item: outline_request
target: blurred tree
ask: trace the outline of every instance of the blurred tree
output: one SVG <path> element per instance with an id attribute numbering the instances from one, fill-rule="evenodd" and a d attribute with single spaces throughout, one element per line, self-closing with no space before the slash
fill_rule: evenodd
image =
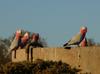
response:
<path id="1" fill-rule="evenodd" d="M 92 46 L 96 45 L 96 42 L 93 40 L 95 39 L 89 38 L 87 40 L 87 46 Z"/>
<path id="2" fill-rule="evenodd" d="M 6 39 L 0 38 L 0 64 L 4 64 L 10 60 L 8 56 L 7 58 L 6 55 L 8 51 L 9 45 L 10 47 L 10 43 L 9 39 Z"/>
<path id="3" fill-rule="evenodd" d="M 40 37 L 39 42 L 39 43 L 43 45 L 43 47 L 48 47 L 48 45 L 46 41 L 46 39 Z"/>

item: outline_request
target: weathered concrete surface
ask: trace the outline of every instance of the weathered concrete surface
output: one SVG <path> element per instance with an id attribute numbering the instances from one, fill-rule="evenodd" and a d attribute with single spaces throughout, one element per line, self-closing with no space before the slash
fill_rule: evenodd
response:
<path id="1" fill-rule="evenodd" d="M 14 51 L 12 52 L 12 56 L 11 56 L 12 57 L 12 62 L 21 62 L 21 61 L 27 61 L 27 56 L 26 56 L 25 49 L 18 49 L 18 50 L 16 50 L 16 52 Z M 15 57 L 16 56 L 16 58 Z M 16 54 L 15 54 L 16 53 Z"/>
<path id="2" fill-rule="evenodd" d="M 74 67 L 78 67 L 78 68 L 82 69 L 83 74 L 84 73 L 86 72 L 90 73 L 91 71 L 91 74 L 100 74 L 100 47 L 86 47 L 84 48 L 75 48 L 68 50 L 69 49 L 57 48 L 34 48 L 32 52 L 33 60 L 34 61 L 36 59 L 50 60 L 57 61 L 61 60 L 62 61 L 69 64 Z M 27 61 L 27 57 L 25 51 L 25 49 L 20 49 L 16 51 L 16 58 L 14 58 L 14 50 L 12 53 L 12 62 Z M 32 56 L 29 56 L 29 61 L 31 57 Z"/>

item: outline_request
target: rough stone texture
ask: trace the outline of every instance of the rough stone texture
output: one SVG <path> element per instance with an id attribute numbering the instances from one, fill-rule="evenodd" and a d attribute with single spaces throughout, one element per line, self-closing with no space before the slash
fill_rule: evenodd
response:
<path id="1" fill-rule="evenodd" d="M 82 69 L 81 74 L 100 74 L 100 47 L 87 47 L 83 48 L 75 48 L 68 50 L 70 49 L 56 48 L 34 48 L 32 52 L 33 59 L 32 61 L 34 61 L 36 59 L 50 60 L 57 61 L 61 60 L 62 61 L 69 64 L 73 67 L 76 67 Z M 16 58 L 14 58 L 14 50 L 12 53 L 12 62 L 16 62 L 25 61 L 27 60 L 27 55 L 26 57 L 25 49 L 18 49 L 16 52 Z M 31 60 L 31 54 L 29 54 L 29 60 Z"/>

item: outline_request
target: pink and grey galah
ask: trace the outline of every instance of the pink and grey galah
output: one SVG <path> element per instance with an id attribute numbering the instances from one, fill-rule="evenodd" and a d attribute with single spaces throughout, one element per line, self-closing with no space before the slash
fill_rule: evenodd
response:
<path id="1" fill-rule="evenodd" d="M 87 32 L 87 27 L 84 26 L 80 28 L 80 32 L 73 37 L 66 43 L 63 45 L 65 47 L 75 45 L 79 46 L 79 45 L 85 37 L 85 36 Z"/>
<path id="2" fill-rule="evenodd" d="M 19 46 L 22 48 L 25 47 L 28 42 L 28 41 L 30 37 L 28 32 L 27 31 L 21 39 L 21 42 Z"/>
<path id="3" fill-rule="evenodd" d="M 9 52 L 10 51 L 11 51 L 18 48 L 19 45 L 21 41 L 21 30 L 17 30 L 15 34 L 15 37 L 12 42 L 10 46 Z"/>

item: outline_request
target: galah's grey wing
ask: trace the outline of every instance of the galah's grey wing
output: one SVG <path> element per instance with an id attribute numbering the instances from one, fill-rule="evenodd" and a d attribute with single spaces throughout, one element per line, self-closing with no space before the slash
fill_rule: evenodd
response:
<path id="1" fill-rule="evenodd" d="M 72 39 L 68 41 L 68 45 L 73 45 L 79 43 L 80 43 L 82 37 L 83 36 L 79 33 L 75 35 Z"/>
<path id="2" fill-rule="evenodd" d="M 15 37 L 11 44 L 9 51 L 13 50 L 14 49 L 18 46 L 18 41 Z"/>

